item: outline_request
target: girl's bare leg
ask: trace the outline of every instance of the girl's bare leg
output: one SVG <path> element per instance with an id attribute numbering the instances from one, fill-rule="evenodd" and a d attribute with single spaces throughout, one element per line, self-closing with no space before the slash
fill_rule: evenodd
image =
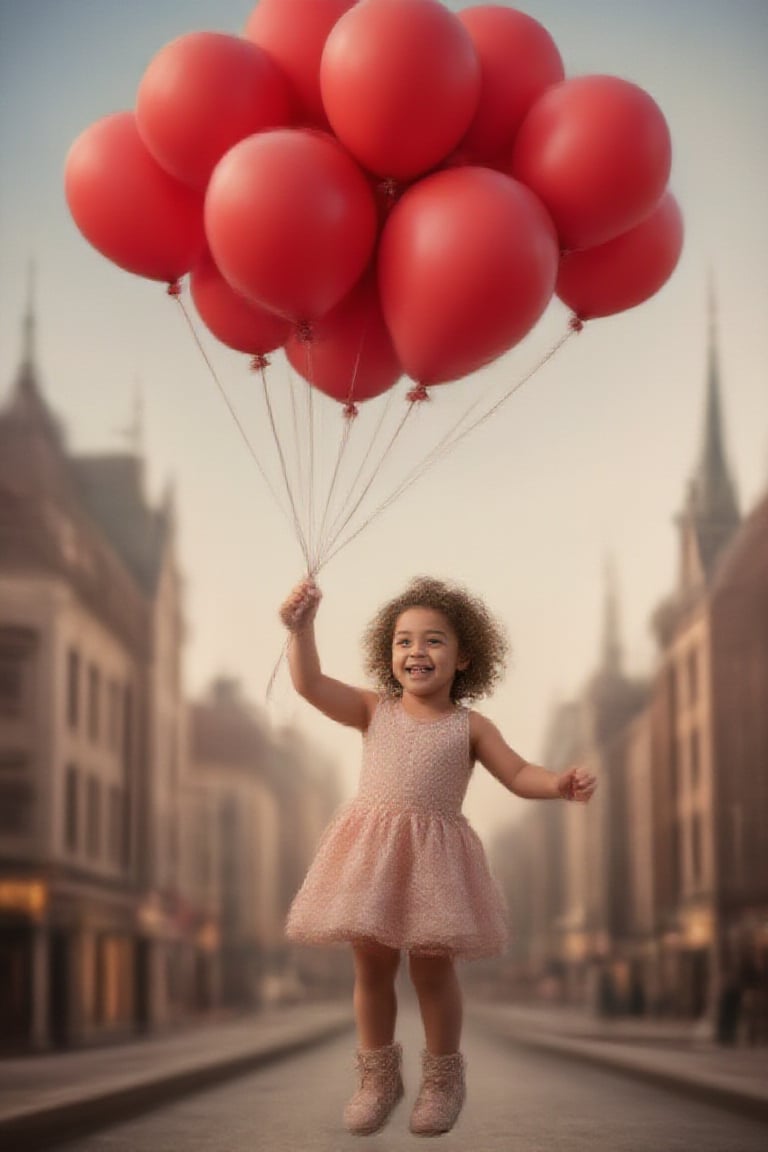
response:
<path id="1" fill-rule="evenodd" d="M 452 959 L 447 956 L 431 956 L 411 954 L 409 960 L 411 978 L 417 994 L 424 1028 L 427 1051 L 433 1055 L 447 1055 L 458 1051 L 460 1045 L 463 1015 L 461 990 Z"/>
<path id="2" fill-rule="evenodd" d="M 355 980 L 353 1001 L 360 1049 L 368 1051 L 392 1044 L 394 1040 L 397 1006 L 395 990 L 395 981 L 400 959 L 399 951 L 374 943 L 353 945 Z"/>

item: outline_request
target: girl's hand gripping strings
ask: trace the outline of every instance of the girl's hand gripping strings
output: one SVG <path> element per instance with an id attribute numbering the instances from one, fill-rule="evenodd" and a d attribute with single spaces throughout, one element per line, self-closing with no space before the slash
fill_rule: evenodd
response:
<path id="1" fill-rule="evenodd" d="M 591 799 L 597 784 L 596 778 L 577 766 L 573 766 L 557 777 L 557 791 L 561 798 L 570 801 L 585 803 Z"/>
<path id="2" fill-rule="evenodd" d="M 312 577 L 307 577 L 295 587 L 280 607 L 279 614 L 281 621 L 290 632 L 300 632 L 312 623 L 317 613 L 322 594 Z"/>

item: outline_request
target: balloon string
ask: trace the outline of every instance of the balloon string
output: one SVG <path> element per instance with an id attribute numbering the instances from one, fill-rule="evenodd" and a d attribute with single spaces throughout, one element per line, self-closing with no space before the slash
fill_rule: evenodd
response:
<path id="1" fill-rule="evenodd" d="M 323 508 L 317 544 L 316 563 L 319 563 L 326 548 L 326 531 L 331 508 L 334 499 L 343 461 L 349 442 L 353 421 L 358 417 L 358 411 L 354 401 L 354 396 L 364 344 L 368 332 L 369 318 L 366 318 L 358 343 L 357 351 L 345 402 L 343 427 L 336 459 Z M 313 369 L 310 363 L 310 381 L 314 383 Z"/>
<path id="2" fill-rule="evenodd" d="M 292 444 L 295 454 L 295 472 L 296 482 L 295 487 L 296 499 L 300 504 L 304 499 L 304 492 L 305 488 L 304 476 L 303 439 L 301 432 L 298 410 L 295 382 L 291 374 L 289 378 L 290 382 L 289 393 L 290 401 L 291 423 L 293 438 Z"/>
<path id="3" fill-rule="evenodd" d="M 307 500 L 308 511 L 307 528 L 307 536 L 310 560 L 308 565 L 310 573 L 315 569 L 315 550 L 314 546 L 315 524 L 314 508 L 315 504 L 315 428 L 314 405 L 314 388 L 310 386 L 305 389 L 307 399 L 308 455 L 308 477 Z M 310 379 L 313 375 L 312 358 L 313 360 L 311 332 L 307 344 L 308 360 Z"/>
<path id="4" fill-rule="evenodd" d="M 509 389 L 488 409 L 446 445 L 445 451 L 449 451 L 457 444 L 481 425 L 493 415 L 522 387 L 541 369 L 552 359 L 569 340 L 581 330 L 581 321 L 574 317 L 569 323 L 568 329 L 528 372 Z"/>
<path id="5" fill-rule="evenodd" d="M 176 287 L 174 291 L 169 293 L 177 302 L 195 343 L 222 398 L 232 418 L 249 453 L 279 510 L 290 523 L 290 518 L 254 448 L 204 347 L 201 341 L 180 293 L 180 288 Z"/>
<path id="6" fill-rule="evenodd" d="M 278 675 L 283 663 L 287 656 L 290 640 L 290 636 L 285 642 L 281 651 L 274 665 L 268 681 L 265 693 L 265 699 L 268 704 L 271 700 L 273 691 Z"/>
<path id="7" fill-rule="evenodd" d="M 325 548 L 325 536 L 328 518 L 343 459 L 348 445 L 354 416 L 344 413 L 343 418 L 344 422 L 338 450 L 327 496 L 323 510 L 321 523 L 318 538 L 317 552 L 315 558 L 315 564 L 319 563 Z"/>
<path id="8" fill-rule="evenodd" d="M 397 425 L 373 471 L 370 475 L 359 496 L 349 511 L 338 529 L 329 540 L 326 551 L 334 555 L 338 550 L 331 552 L 339 537 L 352 519 L 367 495 L 384 461 L 394 446 L 415 406 L 421 400 L 411 399 L 402 418 Z M 318 573 L 327 563 L 331 556 L 325 556 L 317 568 Z M 357 536 L 370 521 L 370 519 L 353 535 Z"/>
<path id="9" fill-rule="evenodd" d="M 323 555 L 326 554 L 335 536 L 338 525 L 346 513 L 354 494 L 357 489 L 366 467 L 374 456 L 374 451 L 384 426 L 390 414 L 397 393 L 393 387 L 388 392 L 386 402 L 381 408 L 379 418 L 370 438 L 367 451 L 362 457 L 358 468 L 351 482 L 348 486 L 348 491 L 332 523 L 329 528 L 328 537 L 324 542 Z M 381 462 L 374 461 L 371 477 L 375 474 Z"/>
<path id="10" fill-rule="evenodd" d="M 324 561 L 325 566 L 350 544 L 382 513 L 387 509 L 433 466 L 497 411 L 527 382 L 554 357 L 570 338 L 581 330 L 581 322 L 575 317 L 570 320 L 568 330 L 531 369 L 470 425 L 460 429 L 467 417 L 478 405 L 475 401 L 431 451 L 394 489 L 373 511 L 368 518 L 334 548 L 333 545 Z M 333 542 L 339 539 L 340 531 Z"/>
<path id="11" fill-rule="evenodd" d="M 294 529 L 308 570 L 312 567 L 311 557 L 308 539 L 304 532 L 282 444 L 279 436 L 267 378 L 265 370 L 261 367 L 260 372 L 269 425 L 278 456 L 285 489 L 291 508 Z"/>
<path id="12" fill-rule="evenodd" d="M 541 359 L 497 401 L 471 424 L 454 435 L 468 416 L 478 406 L 475 401 L 425 458 L 417 464 L 375 511 L 366 523 L 357 532 L 342 543 L 332 555 L 335 555 L 350 543 L 368 523 L 389 507 L 432 467 L 459 443 L 493 414 L 542 368 L 579 329 L 571 323 L 569 329 Z"/>

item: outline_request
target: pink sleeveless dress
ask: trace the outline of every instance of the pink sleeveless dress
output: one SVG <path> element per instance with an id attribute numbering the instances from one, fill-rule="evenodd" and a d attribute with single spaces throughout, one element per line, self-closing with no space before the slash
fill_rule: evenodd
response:
<path id="1" fill-rule="evenodd" d="M 507 939 L 506 910 L 501 892 L 490 872 L 481 841 L 460 811 L 473 767 L 470 753 L 469 710 L 460 706 L 431 722 L 410 717 L 399 699 L 381 699 L 364 736 L 363 762 L 358 795 L 341 809 L 324 834 L 312 864 L 290 910 L 285 931 L 291 941 L 306 944 L 377 941 L 391 947 L 421 953 L 447 954 L 469 959 L 502 953 Z"/>

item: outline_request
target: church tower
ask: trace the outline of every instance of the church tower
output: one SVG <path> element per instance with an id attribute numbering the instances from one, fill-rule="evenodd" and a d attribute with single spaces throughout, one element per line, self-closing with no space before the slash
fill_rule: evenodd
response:
<path id="1" fill-rule="evenodd" d="M 622 675 L 622 650 L 620 637 L 618 591 L 615 564 L 609 559 L 605 567 L 605 593 L 603 609 L 602 664 L 602 671 L 606 674 L 616 678 Z"/>
<path id="2" fill-rule="evenodd" d="M 703 437 L 699 461 L 689 484 L 685 506 L 678 519 L 680 534 L 680 591 L 685 595 L 709 583 L 719 557 L 739 526 L 740 518 L 735 490 L 725 453 L 719 362 L 714 294 L 710 286 L 709 303 L 709 333 Z"/>
<path id="3" fill-rule="evenodd" d="M 27 306 L 23 317 L 21 358 L 8 402 L 0 410 L 0 490 L 6 491 L 9 501 L 32 496 L 37 497 L 43 492 L 57 493 L 60 498 L 67 499 L 72 497 L 72 476 L 66 457 L 66 449 L 63 432 L 42 391 L 36 353 L 36 334 L 37 330 L 34 295 L 34 269 L 30 268 Z"/>

